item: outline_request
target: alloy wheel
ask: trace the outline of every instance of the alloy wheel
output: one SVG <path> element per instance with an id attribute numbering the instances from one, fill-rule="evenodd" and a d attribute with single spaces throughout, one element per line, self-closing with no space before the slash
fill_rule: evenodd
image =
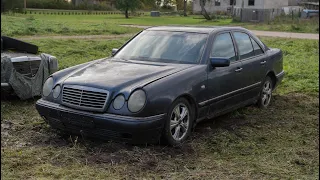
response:
<path id="1" fill-rule="evenodd" d="M 172 138 L 176 141 L 180 141 L 182 139 L 186 136 L 190 123 L 190 114 L 188 109 L 186 105 L 182 103 L 180 103 L 176 105 L 173 110 L 170 117 L 170 130 Z"/>
<path id="2" fill-rule="evenodd" d="M 261 102 L 263 106 L 268 106 L 270 102 L 272 95 L 272 85 L 270 81 L 266 81 L 263 86 L 262 95 L 262 102 Z"/>

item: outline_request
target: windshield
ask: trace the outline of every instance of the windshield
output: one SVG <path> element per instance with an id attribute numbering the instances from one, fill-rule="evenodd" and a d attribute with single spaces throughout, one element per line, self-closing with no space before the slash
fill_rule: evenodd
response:
<path id="1" fill-rule="evenodd" d="M 187 32 L 179 32 L 157 31 L 144 31 L 136 37 L 118 52 L 114 57 L 126 60 L 133 60 L 152 61 L 172 63 L 197 63 L 201 57 L 202 53 L 204 49 L 208 34 L 193 33 Z"/>

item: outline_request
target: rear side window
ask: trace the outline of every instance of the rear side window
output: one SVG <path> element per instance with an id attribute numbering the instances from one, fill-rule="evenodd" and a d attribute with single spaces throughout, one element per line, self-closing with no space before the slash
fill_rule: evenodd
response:
<path id="1" fill-rule="evenodd" d="M 256 55 L 264 54 L 263 53 L 263 51 L 258 44 L 254 39 L 250 38 L 252 43 L 255 54 Z"/>
<path id="2" fill-rule="evenodd" d="M 231 60 L 229 61 L 233 61 L 236 60 L 235 51 L 232 39 L 230 33 L 228 33 L 218 34 L 214 41 L 211 53 L 211 57 L 229 58 Z"/>
<path id="3" fill-rule="evenodd" d="M 237 44 L 239 51 L 240 59 L 244 59 L 252 57 L 255 55 L 254 52 L 252 44 L 250 38 L 246 33 L 236 32 L 234 34 L 235 40 Z"/>

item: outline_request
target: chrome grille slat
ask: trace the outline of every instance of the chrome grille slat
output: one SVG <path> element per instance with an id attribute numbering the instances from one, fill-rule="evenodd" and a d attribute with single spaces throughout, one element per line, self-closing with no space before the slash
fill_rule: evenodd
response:
<path id="1" fill-rule="evenodd" d="M 78 90 L 67 88 L 64 89 L 69 92 L 73 92 L 78 93 L 83 91 L 79 90 Z"/>
<path id="2" fill-rule="evenodd" d="M 101 103 L 97 102 L 87 101 L 81 100 L 81 104 L 86 104 L 99 105 L 100 107 Z"/>
<path id="3" fill-rule="evenodd" d="M 86 96 L 90 96 L 100 98 L 104 98 L 108 95 L 103 95 L 91 93 L 83 92 L 82 91 L 82 95 Z"/>
<path id="4" fill-rule="evenodd" d="M 95 103 L 99 103 L 100 104 L 105 102 L 101 100 L 99 101 L 98 101 L 94 99 L 87 99 L 82 97 L 81 100 L 81 102 L 86 102 Z M 93 102 L 93 100 L 94 100 L 94 101 Z"/>
<path id="5" fill-rule="evenodd" d="M 72 85 L 66 85 L 63 87 L 62 96 L 62 104 L 69 106 L 73 108 L 85 110 L 96 111 L 102 112 L 105 108 L 109 93 L 108 91 L 99 89 L 82 86 Z"/>
<path id="6" fill-rule="evenodd" d="M 79 98 L 80 99 L 79 95 L 78 97 L 77 94 L 71 94 L 64 92 L 63 96 L 68 97 Z"/>
<path id="7" fill-rule="evenodd" d="M 63 96 L 64 100 L 75 101 L 79 103 L 80 103 L 80 99 L 75 99 L 68 97 L 64 96 L 64 98 Z"/>
<path id="8" fill-rule="evenodd" d="M 98 97 L 91 96 L 87 96 L 84 94 L 82 94 L 82 98 L 87 99 L 92 99 L 100 101 L 98 100 L 102 101 L 101 100 L 103 101 L 107 98 L 105 97 L 100 97 L 102 98 Z"/>
<path id="9" fill-rule="evenodd" d="M 84 94 L 91 95 L 102 96 L 106 96 L 106 94 L 98 93 L 94 93 L 86 91 L 83 91 Z"/>

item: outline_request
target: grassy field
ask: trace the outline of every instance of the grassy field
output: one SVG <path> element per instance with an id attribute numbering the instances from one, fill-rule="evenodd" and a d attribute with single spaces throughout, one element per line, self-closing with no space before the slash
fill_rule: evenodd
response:
<path id="1" fill-rule="evenodd" d="M 283 82 L 276 91 L 271 105 L 268 109 L 262 110 L 253 106 L 247 107 L 221 117 L 201 123 L 196 129 L 189 141 L 181 147 L 173 148 L 159 145 L 133 146 L 121 143 L 105 142 L 78 137 L 61 135 L 50 129 L 36 112 L 34 105 L 36 100 L 23 101 L 15 100 L 1 100 L 1 178 L 6 179 L 139 179 L 145 178 L 168 179 L 308 179 L 318 179 L 319 173 L 319 95 L 319 41 L 270 38 L 262 38 L 264 42 L 271 47 L 280 48 L 284 51 L 284 68 L 287 74 Z M 31 42 L 40 46 L 40 50 L 58 56 L 60 67 L 64 68 L 110 55 L 112 48 L 120 46 L 126 39 L 109 41 L 101 40 L 35 40 Z"/>
<path id="2" fill-rule="evenodd" d="M 96 19 L 92 16 L 72 16 L 46 15 L 28 15 L 30 16 L 19 15 L 13 16 L 1 15 L 1 34 L 9 36 L 39 35 L 79 35 L 112 34 L 116 34 L 135 33 L 141 30 L 137 28 L 122 27 L 113 22 L 110 22 L 106 19 L 101 17 Z"/>
<path id="3" fill-rule="evenodd" d="M 13 15 L 1 15 L 1 34 L 11 36 L 36 35 L 76 35 L 99 34 L 118 34 L 131 33 L 139 31 L 137 28 L 120 27 L 119 24 L 154 25 L 152 26 L 161 25 L 177 25 L 216 26 L 240 26 L 254 30 L 277 31 L 297 32 L 314 33 L 319 33 L 319 20 L 293 20 L 295 21 L 287 20 L 278 20 L 269 24 L 265 23 L 244 23 L 234 22 L 230 19 L 224 19 L 212 21 L 207 21 L 202 18 L 202 16 L 191 16 L 187 17 L 173 16 L 168 16 L 157 18 L 147 16 L 135 17 L 131 17 L 130 19 L 126 19 L 121 15 L 60 15 L 28 14 L 24 15 L 18 14 Z"/>

